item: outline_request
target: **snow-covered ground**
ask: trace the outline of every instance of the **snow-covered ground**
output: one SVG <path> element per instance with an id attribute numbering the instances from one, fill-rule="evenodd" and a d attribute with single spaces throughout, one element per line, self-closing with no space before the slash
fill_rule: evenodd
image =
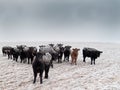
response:
<path id="1" fill-rule="evenodd" d="M 97 43 L 83 42 L 79 43 L 61 42 L 65 45 L 71 45 L 73 49 L 74 48 L 76 47 L 81 49 L 79 52 L 79 56 L 78 58 L 77 65 L 71 65 L 70 62 L 64 62 L 60 64 L 59 64 L 56 62 L 54 62 L 54 68 L 50 68 L 49 77 L 49 79 L 43 79 L 43 84 L 40 84 L 39 81 L 39 75 L 35 84 L 33 84 L 33 72 L 31 64 L 16 62 L 12 60 L 8 60 L 7 57 L 3 57 L 1 51 L 0 58 L 0 90 L 120 90 L 120 44 L 106 43 Z M 103 51 L 103 52 L 100 57 L 96 61 L 96 65 L 90 65 L 90 59 L 88 58 L 86 59 L 86 63 L 83 63 L 82 60 L 82 51 L 83 47 L 90 47 L 95 48 L 99 50 Z M 19 42 L 21 43 L 15 42 L 17 43 L 9 42 L 5 43 L 1 42 L 0 45 L 0 50 L 2 46 L 14 46 L 22 44 L 25 44 L 29 46 L 37 46 L 37 47 L 42 44 L 54 43 L 52 42 Z"/>

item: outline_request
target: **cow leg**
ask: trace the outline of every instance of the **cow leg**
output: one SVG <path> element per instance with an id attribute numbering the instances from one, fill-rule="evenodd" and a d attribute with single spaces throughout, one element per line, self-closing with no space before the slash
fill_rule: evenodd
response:
<path id="1" fill-rule="evenodd" d="M 95 58 L 94 60 L 94 66 L 95 64 Z"/>
<path id="2" fill-rule="evenodd" d="M 62 58 L 60 58 L 60 63 L 62 63 Z"/>
<path id="3" fill-rule="evenodd" d="M 50 65 L 53 69 L 53 60 L 50 60 Z"/>
<path id="4" fill-rule="evenodd" d="M 17 63 L 17 59 L 18 59 L 16 56 L 16 61 Z"/>
<path id="5" fill-rule="evenodd" d="M 37 72 L 34 72 L 34 79 L 33 83 L 35 83 L 36 82 Z"/>
<path id="6" fill-rule="evenodd" d="M 12 55 L 10 55 L 11 60 L 12 59 Z"/>
<path id="7" fill-rule="evenodd" d="M 58 58 L 58 63 L 60 63 L 60 58 Z"/>
<path id="8" fill-rule="evenodd" d="M 21 58 L 21 62 L 22 64 L 22 60 Z"/>
<path id="9" fill-rule="evenodd" d="M 50 65 L 46 65 L 45 68 L 45 78 L 48 79 L 48 76 Z"/>
<path id="10" fill-rule="evenodd" d="M 73 64 L 73 59 L 72 57 L 71 64 Z"/>
<path id="11" fill-rule="evenodd" d="M 13 55 L 13 60 L 15 60 L 15 55 Z"/>
<path id="12" fill-rule="evenodd" d="M 21 59 L 21 64 L 23 60 L 24 59 Z"/>
<path id="13" fill-rule="evenodd" d="M 16 63 L 18 59 L 18 54 L 16 57 Z"/>
<path id="14" fill-rule="evenodd" d="M 7 53 L 8 58 L 9 60 L 9 53 Z"/>
<path id="15" fill-rule="evenodd" d="M 75 58 L 75 65 L 77 65 L 77 58 Z"/>
<path id="16" fill-rule="evenodd" d="M 65 62 L 65 58 L 66 58 L 64 55 L 64 60 Z"/>
<path id="17" fill-rule="evenodd" d="M 93 59 L 92 57 L 91 60 L 91 64 L 92 66 Z"/>
<path id="18" fill-rule="evenodd" d="M 31 57 L 31 65 L 33 61 L 33 57 Z"/>
<path id="19" fill-rule="evenodd" d="M 85 59 L 87 57 L 83 56 L 83 62 L 86 62 Z"/>
<path id="20" fill-rule="evenodd" d="M 14 58 L 13 61 L 14 59 L 17 63 L 17 57 L 13 57 Z"/>
<path id="21" fill-rule="evenodd" d="M 39 77 L 40 75 L 40 84 L 42 84 L 43 83 L 42 78 L 43 74 L 43 70 L 41 70 L 40 73 Z"/>
<path id="22" fill-rule="evenodd" d="M 58 60 L 58 63 L 62 63 L 62 59 L 60 57 Z"/>
<path id="23" fill-rule="evenodd" d="M 22 63 L 23 58 L 24 57 L 20 56 L 21 62 Z"/>
<path id="24" fill-rule="evenodd" d="M 10 55 L 10 59 L 12 59 L 12 55 Z"/>
<path id="25" fill-rule="evenodd" d="M 60 63 L 62 63 L 62 59 L 63 53 L 61 53 L 60 58 Z"/>
<path id="26" fill-rule="evenodd" d="M 68 57 L 68 63 L 69 61 L 69 55 Z"/>
<path id="27" fill-rule="evenodd" d="M 28 65 L 29 63 L 30 57 L 29 59 L 28 57 Z"/>

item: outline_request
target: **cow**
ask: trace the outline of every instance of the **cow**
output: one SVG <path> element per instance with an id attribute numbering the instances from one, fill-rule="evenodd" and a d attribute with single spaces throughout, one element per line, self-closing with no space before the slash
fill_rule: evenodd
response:
<path id="1" fill-rule="evenodd" d="M 28 52 L 29 48 L 27 47 L 21 47 L 20 51 L 20 55 L 21 63 L 24 61 L 25 63 L 25 58 L 27 61 L 28 56 Z"/>
<path id="2" fill-rule="evenodd" d="M 64 49 L 63 44 L 59 43 L 61 44 L 58 44 L 55 46 L 59 49 L 55 50 L 57 49 L 54 50 L 58 53 L 57 54 L 58 63 L 62 63 L 62 59 L 64 51 Z"/>
<path id="3" fill-rule="evenodd" d="M 45 53 L 49 52 L 50 53 L 56 53 L 52 46 L 48 45 L 40 45 L 39 48 L 40 46 L 39 51 L 40 52 Z"/>
<path id="4" fill-rule="evenodd" d="M 49 46 L 54 47 L 54 44 L 49 44 Z"/>
<path id="5" fill-rule="evenodd" d="M 76 49 L 72 49 L 71 56 L 71 60 L 72 58 L 71 63 L 72 64 L 78 65 L 77 64 L 78 52 L 80 49 L 74 48 Z"/>
<path id="6" fill-rule="evenodd" d="M 9 55 L 8 56 L 8 60 L 11 56 L 10 57 L 11 53 L 12 52 L 10 52 L 12 48 L 11 46 L 3 46 L 2 49 L 3 56 Z"/>
<path id="7" fill-rule="evenodd" d="M 13 50 L 11 51 L 13 56 L 13 60 L 16 60 L 17 63 L 18 57 L 20 54 L 20 50 L 16 47 L 15 47 L 11 49 Z"/>
<path id="8" fill-rule="evenodd" d="M 52 55 L 51 64 L 52 69 L 53 67 L 53 60 L 56 60 L 56 55 L 57 55 L 55 50 L 53 48 L 54 44 L 51 44 L 47 45 L 40 45 L 39 48 L 40 46 L 39 51 L 41 53 L 50 53 Z"/>
<path id="9" fill-rule="evenodd" d="M 62 59 L 64 51 L 64 47 L 60 47 L 60 49 L 58 53 L 58 63 L 62 63 Z"/>
<path id="10" fill-rule="evenodd" d="M 20 51 L 26 47 L 28 46 L 25 45 L 16 45 L 17 49 L 21 50 Z"/>
<path id="11" fill-rule="evenodd" d="M 95 64 L 95 59 L 96 59 L 101 56 L 99 55 L 104 52 L 98 50 L 94 48 L 83 48 L 83 62 L 87 62 L 85 60 L 86 57 L 90 57 L 91 59 L 91 66 L 93 61 L 94 61 L 94 66 Z"/>
<path id="12" fill-rule="evenodd" d="M 34 75 L 34 79 L 33 83 L 37 82 L 36 81 L 37 73 L 41 73 L 39 74 L 40 78 L 40 84 L 44 83 L 43 82 L 42 78 L 44 70 L 45 72 L 45 78 L 48 79 L 48 75 L 50 66 L 50 61 L 52 57 L 51 54 L 47 53 L 43 54 L 45 53 L 37 52 L 36 56 L 32 64 L 33 71 Z"/>
<path id="13" fill-rule="evenodd" d="M 35 56 L 37 52 L 37 48 L 32 46 L 33 47 L 29 47 L 25 46 L 26 47 L 21 46 L 19 47 L 20 51 L 20 54 L 21 64 L 23 60 L 28 59 L 28 65 L 29 63 L 30 58 L 31 60 L 31 65 L 34 58 L 34 56 Z"/>
<path id="14" fill-rule="evenodd" d="M 55 44 L 50 44 L 48 45 L 45 46 L 45 45 L 38 46 L 40 47 L 39 52 L 46 53 L 48 52 L 52 55 L 51 66 L 53 69 L 53 60 L 56 60 L 54 61 L 58 60 L 58 63 L 61 58 L 62 57 L 61 52 L 62 51 L 60 47 L 64 44 L 60 44 L 54 45 Z M 60 58 L 58 57 L 60 56 Z M 58 59 L 59 58 L 59 61 Z"/>
<path id="15" fill-rule="evenodd" d="M 61 44 L 57 44 L 53 46 L 52 46 L 55 52 L 56 53 L 52 53 L 52 60 L 58 60 L 58 63 L 62 63 L 62 59 L 64 51 L 64 49 L 63 44 L 59 43 Z M 50 43 L 49 45 L 51 46 Z"/>
<path id="16" fill-rule="evenodd" d="M 71 46 L 67 45 L 69 46 L 65 46 L 64 49 L 64 62 L 65 60 L 69 61 L 69 59 L 71 51 L 70 48 L 71 50 Z"/>
<path id="17" fill-rule="evenodd" d="M 31 64 L 32 64 L 34 57 L 35 55 L 36 57 L 37 49 L 37 48 L 32 46 L 28 48 L 30 49 L 26 52 L 28 53 L 27 55 L 28 61 L 28 65 L 29 63 L 30 58 L 31 60 Z"/>

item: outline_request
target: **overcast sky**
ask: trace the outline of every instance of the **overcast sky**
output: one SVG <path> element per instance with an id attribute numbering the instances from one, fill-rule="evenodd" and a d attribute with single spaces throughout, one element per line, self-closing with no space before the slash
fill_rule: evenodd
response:
<path id="1" fill-rule="evenodd" d="M 120 0 L 0 0 L 0 41 L 75 41 L 94 42 L 120 42 Z"/>

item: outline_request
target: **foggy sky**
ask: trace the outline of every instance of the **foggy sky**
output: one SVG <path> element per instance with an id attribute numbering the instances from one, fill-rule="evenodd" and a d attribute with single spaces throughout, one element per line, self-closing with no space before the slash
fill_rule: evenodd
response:
<path id="1" fill-rule="evenodd" d="M 0 0 L 0 41 L 35 41 L 84 41 L 88 41 L 107 42 L 120 42 L 120 29 L 120 1 L 118 0 Z"/>

